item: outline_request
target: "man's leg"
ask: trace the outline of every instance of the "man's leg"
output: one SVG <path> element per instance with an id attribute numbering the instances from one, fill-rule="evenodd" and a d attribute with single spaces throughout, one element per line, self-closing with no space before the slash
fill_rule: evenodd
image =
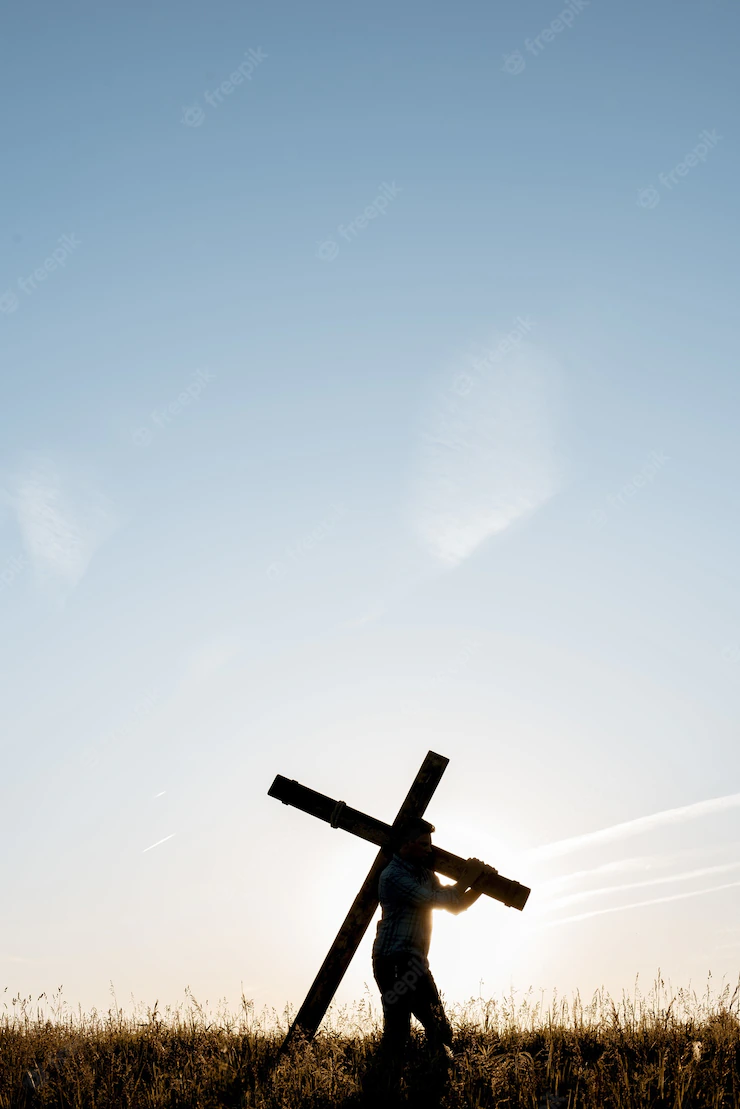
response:
<path id="1" fill-rule="evenodd" d="M 425 1029 L 429 1046 L 438 1056 L 446 1058 L 445 1045 L 451 1046 L 453 1039 L 453 1032 L 443 1008 L 437 987 L 430 970 L 418 961 L 413 966 L 416 979 L 409 991 L 411 1011 Z M 410 973 L 406 981 L 411 979 Z"/>
<path id="2" fill-rule="evenodd" d="M 384 1025 L 379 1054 L 378 1064 L 382 1071 L 383 1082 L 387 1089 L 393 1089 L 398 1086 L 403 1068 L 405 1049 L 409 1038 L 411 1009 L 408 992 L 398 992 L 399 979 L 406 969 L 403 957 L 383 957 L 373 961 L 373 973 L 381 995 L 384 1021 Z"/>

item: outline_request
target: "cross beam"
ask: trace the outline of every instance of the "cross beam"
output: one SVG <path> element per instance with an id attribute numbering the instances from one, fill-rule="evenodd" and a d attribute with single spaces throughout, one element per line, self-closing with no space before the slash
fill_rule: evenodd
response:
<path id="1" fill-rule="evenodd" d="M 280 775 L 276 776 L 268 795 L 329 823 L 334 828 L 341 828 L 381 848 L 286 1037 L 284 1049 L 299 1031 L 309 1039 L 314 1036 L 378 906 L 378 878 L 389 860 L 394 831 L 409 818 L 422 816 L 450 760 L 430 751 L 392 825 L 387 824 Z M 522 911 L 530 892 L 529 888 L 502 876 L 492 868 L 476 881 L 475 889 Z M 457 880 L 465 870 L 466 860 L 434 846 L 431 869 Z"/>

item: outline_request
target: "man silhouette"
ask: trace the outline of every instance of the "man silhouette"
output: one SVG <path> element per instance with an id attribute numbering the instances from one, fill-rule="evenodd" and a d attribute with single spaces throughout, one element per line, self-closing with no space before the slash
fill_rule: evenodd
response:
<path id="1" fill-rule="evenodd" d="M 384 1019 L 380 1056 L 388 1080 L 399 1075 L 410 1030 L 410 1020 L 412 1013 L 424 1027 L 429 1045 L 438 1060 L 446 1060 L 453 1037 L 427 959 L 431 937 L 433 908 L 444 908 L 456 915 L 469 908 L 482 894 L 469 888 L 487 868 L 479 859 L 468 859 L 464 873 L 455 885 L 443 886 L 429 866 L 432 858 L 432 833 L 435 827 L 422 819 L 409 820 L 399 831 L 392 859 L 381 873 L 379 881 L 379 897 L 382 913 L 372 951 L 373 973 L 381 995 Z"/>

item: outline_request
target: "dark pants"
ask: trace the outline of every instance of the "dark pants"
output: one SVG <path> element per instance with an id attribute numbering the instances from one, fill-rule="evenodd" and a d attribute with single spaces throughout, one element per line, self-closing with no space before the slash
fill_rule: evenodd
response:
<path id="1" fill-rule="evenodd" d="M 400 1059 L 409 1037 L 411 1014 L 415 1016 L 424 1027 L 429 1045 L 437 1052 L 442 1052 L 445 1044 L 451 1045 L 453 1034 L 444 1012 L 435 981 L 423 960 L 412 954 L 402 954 L 395 956 L 380 957 L 373 960 L 373 973 L 381 995 L 384 1018 L 384 1029 L 382 1043 L 382 1052 Z"/>

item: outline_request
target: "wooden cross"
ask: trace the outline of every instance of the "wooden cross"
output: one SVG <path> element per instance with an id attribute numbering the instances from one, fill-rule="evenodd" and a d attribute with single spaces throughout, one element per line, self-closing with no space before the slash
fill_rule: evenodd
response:
<path id="1" fill-rule="evenodd" d="M 276 776 L 268 795 L 377 845 L 380 850 L 335 939 L 286 1037 L 284 1049 L 299 1031 L 309 1039 L 314 1036 L 369 925 L 378 905 L 378 878 L 390 860 L 394 832 L 410 818 L 422 817 L 449 762 L 448 758 L 429 751 L 392 825 L 387 824 L 280 775 Z M 531 889 L 498 874 L 493 867 L 475 882 L 475 889 L 509 906 L 523 910 Z M 449 878 L 458 879 L 465 869 L 466 860 L 434 846 L 431 869 Z"/>

